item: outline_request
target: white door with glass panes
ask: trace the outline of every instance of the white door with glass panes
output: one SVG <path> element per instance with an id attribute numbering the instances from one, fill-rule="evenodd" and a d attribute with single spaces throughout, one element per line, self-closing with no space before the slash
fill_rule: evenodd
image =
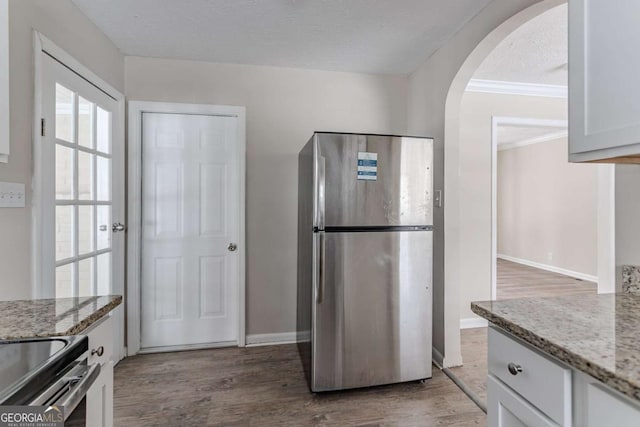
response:
<path id="1" fill-rule="evenodd" d="M 160 347 L 179 346 L 236 344 L 238 340 L 239 310 L 239 257 L 238 252 L 240 200 L 240 151 L 238 147 L 238 117 L 205 115 L 142 113 L 142 209 L 141 348 L 149 350 Z"/>
<path id="2" fill-rule="evenodd" d="M 118 224 L 124 221 L 124 205 L 123 140 L 118 134 L 120 116 L 118 112 L 119 102 L 46 53 L 42 52 L 41 96 L 42 100 L 42 136 L 36 163 L 39 177 L 39 197 L 34 202 L 41 216 L 39 230 L 42 234 L 40 241 L 42 245 L 39 284 L 42 296 L 59 298 L 122 294 L 124 287 L 124 233 Z M 116 318 L 116 349 L 122 348 L 123 321 Z M 123 317 L 120 308 L 117 317 Z"/>

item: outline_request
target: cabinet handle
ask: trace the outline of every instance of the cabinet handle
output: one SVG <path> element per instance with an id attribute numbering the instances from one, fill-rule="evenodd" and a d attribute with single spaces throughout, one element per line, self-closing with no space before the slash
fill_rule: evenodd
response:
<path id="1" fill-rule="evenodd" d="M 103 346 L 99 346 L 97 349 L 93 349 L 91 352 L 92 357 L 93 356 L 96 355 L 99 357 L 101 357 L 104 353 L 104 348 Z"/>
<path id="2" fill-rule="evenodd" d="M 507 364 L 509 365 L 507 366 L 510 373 L 515 376 L 516 375 L 519 373 L 523 372 L 523 370 L 521 366 L 512 362 Z"/>

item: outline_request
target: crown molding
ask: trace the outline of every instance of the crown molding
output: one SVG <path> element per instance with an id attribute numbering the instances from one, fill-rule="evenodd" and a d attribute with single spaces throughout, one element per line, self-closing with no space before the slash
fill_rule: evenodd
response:
<path id="1" fill-rule="evenodd" d="M 568 93 L 567 86 L 529 83 L 491 80 L 471 79 L 466 88 L 466 92 L 475 92 L 499 94 L 511 95 L 530 96 L 557 98 L 568 98 Z"/>
<path id="2" fill-rule="evenodd" d="M 562 138 L 568 137 L 568 130 L 562 130 L 564 131 L 553 132 L 530 138 L 528 138 L 518 141 L 510 143 L 498 144 L 497 148 L 499 152 L 500 151 L 541 143 L 551 141 Z"/>

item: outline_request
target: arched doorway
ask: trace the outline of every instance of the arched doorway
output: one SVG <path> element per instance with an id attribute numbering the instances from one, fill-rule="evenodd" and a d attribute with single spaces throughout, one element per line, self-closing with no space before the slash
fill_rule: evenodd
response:
<path id="1" fill-rule="evenodd" d="M 444 267 L 445 287 L 450 289 L 445 292 L 445 302 L 447 309 L 459 303 L 458 297 L 462 282 L 461 271 L 466 261 L 463 256 L 464 239 L 461 235 L 460 228 L 465 216 L 472 214 L 461 207 L 461 201 L 466 194 L 458 176 L 461 165 L 460 154 L 460 107 L 467 84 L 486 57 L 497 47 L 499 43 L 518 28 L 541 14 L 566 2 L 565 0 L 543 0 L 512 16 L 487 35 L 468 56 L 457 72 L 451 84 L 446 98 L 444 132 L 444 184 L 447 201 L 444 214 L 445 222 L 445 263 Z M 599 292 L 612 290 L 615 282 L 614 277 L 615 270 L 612 253 L 613 241 L 613 175 L 611 166 L 602 166 L 598 172 L 598 243 L 598 272 Z M 456 361 L 461 362 L 459 345 L 460 339 L 459 325 L 452 324 L 455 320 L 449 315 L 445 327 L 448 366 L 454 366 Z M 492 245 L 491 232 L 482 237 L 486 240 L 487 249 Z M 486 287 L 490 289 L 492 277 L 488 276 L 477 279 L 486 281 Z M 487 255 L 486 263 L 494 263 Z M 485 185 L 492 186 L 489 180 Z M 453 307 L 452 312 L 460 309 Z"/>

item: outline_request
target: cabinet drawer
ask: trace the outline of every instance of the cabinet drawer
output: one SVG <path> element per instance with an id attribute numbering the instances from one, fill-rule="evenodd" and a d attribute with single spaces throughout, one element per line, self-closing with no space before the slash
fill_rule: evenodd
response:
<path id="1" fill-rule="evenodd" d="M 509 336 L 492 327 L 489 331 L 488 338 L 488 371 L 561 426 L 570 426 L 572 413 L 571 398 L 571 370 L 517 341 L 515 337 Z M 520 368 L 520 373 L 516 370 L 512 373 L 509 368 L 510 364 L 512 368 Z"/>
<path id="2" fill-rule="evenodd" d="M 97 363 L 104 364 L 112 359 L 113 347 L 113 331 L 112 320 L 110 316 L 107 316 L 97 324 L 85 332 L 89 340 L 89 356 L 88 363 L 90 364 Z"/>
<path id="3" fill-rule="evenodd" d="M 487 423 L 488 427 L 558 427 L 555 423 L 527 402 L 519 395 L 489 374 L 487 383 L 488 399 L 488 414 Z"/>

